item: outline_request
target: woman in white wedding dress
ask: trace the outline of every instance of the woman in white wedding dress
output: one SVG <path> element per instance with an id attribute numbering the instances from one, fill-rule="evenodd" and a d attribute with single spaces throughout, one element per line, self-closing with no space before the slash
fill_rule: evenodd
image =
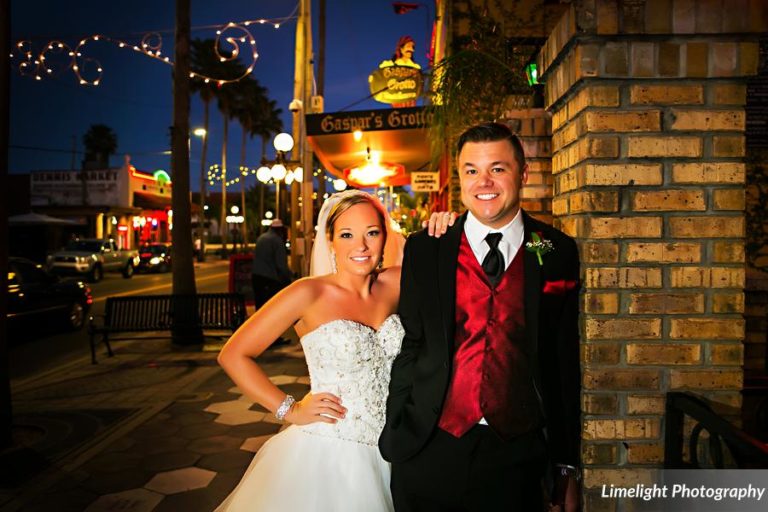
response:
<path id="1" fill-rule="evenodd" d="M 219 362 L 242 391 L 281 419 L 293 424 L 263 445 L 238 485 L 217 511 L 260 511 L 373 512 L 394 510 L 390 490 L 390 468 L 378 452 L 377 441 L 385 420 L 385 405 L 392 363 L 400 348 L 403 332 L 396 310 L 399 297 L 400 266 L 384 267 L 384 251 L 388 236 L 388 215 L 379 201 L 367 193 L 353 190 L 330 196 L 320 211 L 316 239 L 312 255 L 312 277 L 298 280 L 276 296 L 250 318 L 230 339 L 219 356 Z M 307 359 L 312 390 L 298 402 L 273 384 L 254 360 L 291 325 L 295 327 Z"/>

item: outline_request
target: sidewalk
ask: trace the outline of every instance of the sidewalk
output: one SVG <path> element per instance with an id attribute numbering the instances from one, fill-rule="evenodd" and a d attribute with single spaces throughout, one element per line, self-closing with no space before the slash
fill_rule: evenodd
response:
<path id="1" fill-rule="evenodd" d="M 93 366 L 85 356 L 52 371 L 12 382 L 13 411 L 17 447 L 0 454 L 0 511 L 120 511 L 124 512 L 175 511 L 212 511 L 236 485 L 259 447 L 282 426 L 273 416 L 243 396 L 216 362 L 216 353 L 173 349 L 168 341 L 135 341 L 114 342 L 115 358 L 100 355 L 98 364 Z M 268 350 L 259 361 L 272 380 L 284 390 L 300 398 L 310 389 L 303 354 L 294 336 L 291 346 Z"/>

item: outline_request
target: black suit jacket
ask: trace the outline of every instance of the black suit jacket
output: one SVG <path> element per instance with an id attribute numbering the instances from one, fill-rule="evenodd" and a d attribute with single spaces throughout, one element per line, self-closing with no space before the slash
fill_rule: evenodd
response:
<path id="1" fill-rule="evenodd" d="M 421 450 L 436 427 L 448 389 L 454 352 L 456 277 L 459 250 L 466 213 L 440 238 L 430 237 L 424 230 L 410 237 L 405 245 L 398 312 L 405 330 L 401 351 L 394 361 L 387 403 L 386 423 L 379 441 L 380 452 L 390 462 L 403 462 Z M 552 227 L 534 219 L 523 212 L 525 236 L 521 249 L 524 253 L 526 343 L 532 348 L 535 382 L 542 402 L 550 460 L 557 463 L 577 465 L 579 460 L 580 428 L 580 377 L 578 320 L 579 268 L 578 250 L 574 240 Z M 553 243 L 554 250 L 542 256 L 543 266 L 539 265 L 536 254 L 524 249 L 532 231 Z M 565 281 L 572 287 L 568 290 L 551 285 L 545 286 L 548 282 Z"/>

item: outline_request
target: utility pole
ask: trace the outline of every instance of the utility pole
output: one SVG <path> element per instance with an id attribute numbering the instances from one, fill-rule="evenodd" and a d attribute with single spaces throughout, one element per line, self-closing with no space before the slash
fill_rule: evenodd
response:
<path id="1" fill-rule="evenodd" d="M 318 65 L 317 90 L 317 96 L 324 97 L 325 56 L 326 40 L 326 0 L 319 0 L 319 42 Z M 326 192 L 326 183 L 325 174 L 323 171 L 318 178 L 318 185 L 316 206 L 319 208 L 324 200 L 323 197 Z"/>

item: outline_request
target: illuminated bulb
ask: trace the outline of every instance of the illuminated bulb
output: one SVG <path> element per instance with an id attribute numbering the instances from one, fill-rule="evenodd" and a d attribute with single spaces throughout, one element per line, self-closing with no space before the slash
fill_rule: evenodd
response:
<path id="1" fill-rule="evenodd" d="M 119 44 L 120 49 L 121 47 L 122 49 L 125 45 L 125 43 L 121 42 Z"/>
<path id="2" fill-rule="evenodd" d="M 337 179 L 333 181 L 333 186 L 336 191 L 342 191 L 346 189 L 347 187 L 347 183 L 342 179 Z"/>
<path id="3" fill-rule="evenodd" d="M 216 33 L 217 35 L 221 35 L 221 31 L 219 30 L 217 30 Z"/>
<path id="4" fill-rule="evenodd" d="M 47 71 L 47 73 L 51 74 L 52 72 L 52 70 L 50 69 L 45 70 Z"/>
<path id="5" fill-rule="evenodd" d="M 294 173 L 292 172 L 288 172 L 285 177 L 285 183 L 286 185 L 290 185 L 293 183 L 294 179 Z"/>
<path id="6" fill-rule="evenodd" d="M 260 18 L 259 23 L 262 24 L 266 23 L 266 20 L 265 19 L 261 19 Z"/>
<path id="7" fill-rule="evenodd" d="M 102 68 L 99 67 L 97 70 L 100 74 L 102 72 Z"/>
<path id="8" fill-rule="evenodd" d="M 169 62 L 169 57 L 165 57 L 164 60 L 165 62 Z"/>
<path id="9" fill-rule="evenodd" d="M 280 25 L 279 23 L 276 23 L 274 26 L 275 29 L 279 29 Z"/>
<path id="10" fill-rule="evenodd" d="M 38 75 L 36 75 L 35 78 L 37 80 L 41 80 L 41 77 Z"/>
<path id="11" fill-rule="evenodd" d="M 353 137 L 355 141 L 356 142 L 360 142 L 363 134 L 361 130 L 355 130 L 353 133 Z"/>
<path id="12" fill-rule="evenodd" d="M 271 178 L 271 168 L 264 166 L 260 166 L 256 172 L 256 176 L 259 181 L 263 183 L 267 183 Z"/>
<path id="13" fill-rule="evenodd" d="M 206 78 L 204 81 L 206 84 L 210 82 L 210 79 Z"/>
<path id="14" fill-rule="evenodd" d="M 85 80 L 81 79 L 80 82 L 80 84 L 86 84 L 87 82 Z"/>
<path id="15" fill-rule="evenodd" d="M 94 41 L 98 41 L 99 40 L 99 36 L 97 35 L 93 37 Z"/>
<path id="16" fill-rule="evenodd" d="M 189 76 L 189 78 L 194 78 L 195 76 L 195 74 L 194 73 L 190 73 Z"/>
<path id="17" fill-rule="evenodd" d="M 71 57 L 75 55 L 74 54 L 73 52 L 69 52 L 68 55 L 69 56 Z"/>
<path id="18" fill-rule="evenodd" d="M 304 171 L 302 167 L 299 167 L 294 170 L 294 180 L 300 184 L 303 180 L 303 175 Z"/>
<path id="19" fill-rule="evenodd" d="M 93 85 L 99 85 L 99 80 L 97 80 L 93 82 Z"/>
<path id="20" fill-rule="evenodd" d="M 140 48 L 138 46 L 134 46 L 133 49 L 136 51 L 140 51 Z"/>
<path id="21" fill-rule="evenodd" d="M 224 84 L 226 82 L 223 80 L 219 80 L 219 84 L 220 86 Z"/>
<path id="22" fill-rule="evenodd" d="M 281 164 L 277 164 L 272 167 L 272 177 L 276 180 L 282 180 L 286 177 L 287 173 L 287 171 L 285 167 Z"/>
<path id="23" fill-rule="evenodd" d="M 246 38 L 245 37 L 241 37 L 240 41 L 244 43 L 246 40 Z"/>
<path id="24" fill-rule="evenodd" d="M 73 68 L 74 71 L 78 71 L 78 69 L 79 69 L 77 65 L 74 65 Z"/>
<path id="25" fill-rule="evenodd" d="M 245 21 L 244 24 L 245 26 L 249 26 L 251 22 L 249 21 Z"/>

